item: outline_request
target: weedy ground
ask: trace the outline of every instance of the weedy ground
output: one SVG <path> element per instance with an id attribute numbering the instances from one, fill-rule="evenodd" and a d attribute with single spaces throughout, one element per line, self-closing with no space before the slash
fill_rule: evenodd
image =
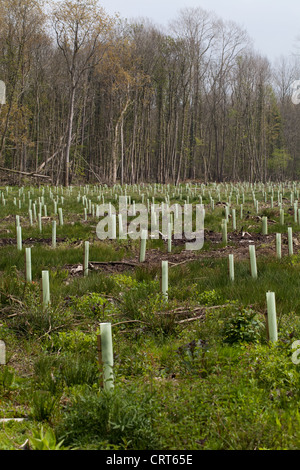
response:
<path id="1" fill-rule="evenodd" d="M 57 248 L 51 247 L 52 219 L 58 220 L 48 188 L 0 188 L 6 202 L 0 205 L 0 300 L 0 339 L 6 343 L 6 365 L 0 365 L 0 450 L 20 449 L 25 444 L 31 449 L 106 449 L 217 450 L 298 449 L 300 442 L 299 388 L 300 368 L 292 359 L 292 344 L 300 338 L 299 291 L 300 257 L 298 253 L 299 224 L 294 221 L 292 205 L 286 200 L 284 226 L 279 223 L 279 208 L 269 206 L 270 193 L 266 199 L 258 189 L 259 213 L 254 209 L 251 191 L 247 189 L 242 220 L 233 197 L 232 207 L 237 208 L 237 228 L 233 232 L 231 215 L 228 224 L 228 242 L 221 241 L 221 222 L 225 217 L 224 203 L 211 208 L 209 189 L 216 202 L 227 203 L 228 194 L 222 185 L 219 202 L 213 184 L 203 192 L 200 185 L 195 188 L 184 185 L 181 198 L 168 188 L 171 200 L 182 203 L 189 195 L 189 202 L 196 204 L 201 193 L 206 212 L 204 247 L 197 252 L 185 251 L 185 244 L 174 240 L 170 254 L 165 240 L 147 240 L 146 262 L 139 263 L 139 240 L 99 240 L 96 235 L 97 218 L 90 213 L 85 221 L 82 200 L 77 200 L 78 193 L 84 194 L 88 187 L 74 187 L 71 194 L 64 191 L 63 201 L 64 225 L 57 225 Z M 97 340 L 100 321 L 112 323 L 114 358 L 114 390 L 106 392 L 102 387 L 102 368 L 98 361 Z M 49 211 L 40 233 L 36 220 L 30 225 L 28 215 L 28 190 L 33 201 L 43 195 Z M 279 340 L 273 344 L 268 339 L 266 297 L 268 291 L 275 292 Z M 42 304 L 40 280 L 42 270 L 49 270 L 51 305 L 45 309 Z M 161 259 L 169 259 L 169 289 L 167 302 L 161 293 Z M 249 241 L 256 244 L 258 280 L 251 277 L 248 253 Z M 90 240 L 90 260 L 95 262 L 85 278 L 80 268 L 83 262 L 83 247 L 86 240 Z M 25 282 L 25 247 L 32 247 L 32 283 Z M 20 215 L 23 240 L 22 252 L 16 249 L 15 215 Z M 228 273 L 228 256 L 231 252 L 235 257 L 235 281 L 230 281 Z M 287 253 L 287 226 L 293 227 L 294 254 Z M 282 259 L 277 259 L 275 249 L 275 233 L 282 233 Z M 100 190 L 106 201 L 115 202 L 114 192 L 104 186 Z M 268 235 L 261 235 L 261 218 L 265 214 L 269 220 Z M 129 186 L 126 190 L 136 202 L 141 202 L 141 193 Z M 165 201 L 166 187 L 159 187 L 155 202 Z M 93 193 L 91 185 L 87 197 L 99 204 L 99 192 Z M 141 190 L 151 198 L 153 194 L 148 187 Z M 3 418 L 23 418 L 22 421 L 3 421 Z M 59 187 L 55 196 L 61 204 Z"/>

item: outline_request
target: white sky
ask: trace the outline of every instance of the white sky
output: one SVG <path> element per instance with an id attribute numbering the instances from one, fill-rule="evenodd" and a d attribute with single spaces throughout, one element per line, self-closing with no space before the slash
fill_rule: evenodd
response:
<path id="1" fill-rule="evenodd" d="M 149 18 L 155 25 L 168 26 L 169 22 L 178 16 L 180 9 L 187 7 L 200 7 L 208 11 L 212 11 L 225 20 L 233 20 L 246 30 L 253 41 L 256 50 L 273 62 L 276 58 L 283 56 L 288 57 L 295 53 L 297 44 L 300 48 L 300 41 L 296 41 L 300 34 L 300 0 L 294 0 L 98 0 L 102 7 L 111 15 L 118 12 L 122 18 Z"/>

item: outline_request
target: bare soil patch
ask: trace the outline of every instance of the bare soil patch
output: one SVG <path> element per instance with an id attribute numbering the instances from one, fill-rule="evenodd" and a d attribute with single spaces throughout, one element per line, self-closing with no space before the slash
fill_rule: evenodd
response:
<path id="1" fill-rule="evenodd" d="M 146 258 L 144 262 L 140 262 L 138 253 L 133 257 L 119 261 L 99 262 L 89 262 L 89 270 L 98 270 L 107 274 L 121 273 L 137 269 L 139 267 L 144 267 L 148 269 L 159 267 L 163 260 L 169 261 L 171 267 L 204 258 L 218 258 L 227 257 L 230 253 L 234 254 L 236 260 L 249 259 L 249 245 L 255 245 L 257 256 L 276 256 L 276 234 L 263 235 L 259 233 L 239 232 L 233 232 L 228 234 L 228 242 L 226 246 L 222 243 L 222 235 L 218 233 L 210 231 L 205 231 L 204 240 L 210 243 L 209 249 L 199 250 L 185 250 L 185 243 L 194 241 L 189 240 L 184 237 L 180 240 L 172 239 L 172 247 L 183 247 L 179 252 L 167 252 L 167 241 L 165 241 L 165 247 L 164 251 L 158 249 L 147 249 L 146 254 Z M 81 263 L 75 265 L 67 265 L 63 267 L 70 272 L 71 276 L 83 276 L 83 267 Z M 287 235 L 282 234 L 282 256 L 288 255 L 288 240 Z M 295 235 L 293 241 L 294 254 L 299 253 L 300 242 Z"/>

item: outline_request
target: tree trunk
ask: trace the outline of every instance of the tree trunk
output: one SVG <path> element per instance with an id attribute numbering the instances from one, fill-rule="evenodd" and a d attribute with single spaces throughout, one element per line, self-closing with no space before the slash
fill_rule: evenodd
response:
<path id="1" fill-rule="evenodd" d="M 65 167 L 64 184 L 67 188 L 69 185 L 69 175 L 70 157 L 70 153 L 72 137 L 72 132 L 74 116 L 74 112 L 75 94 L 76 88 L 74 84 L 73 85 L 71 91 L 70 105 L 69 118 L 68 127 L 67 142 L 65 156 Z"/>

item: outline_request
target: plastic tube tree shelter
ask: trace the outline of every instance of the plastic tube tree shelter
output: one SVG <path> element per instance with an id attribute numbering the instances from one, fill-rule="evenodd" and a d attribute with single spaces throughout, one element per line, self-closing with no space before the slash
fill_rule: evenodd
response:
<path id="1" fill-rule="evenodd" d="M 161 283 L 162 293 L 166 301 L 167 299 L 168 301 L 168 261 L 162 261 L 162 273 Z"/>
<path id="2" fill-rule="evenodd" d="M 284 225 L 284 209 L 281 208 L 280 211 L 280 225 Z"/>
<path id="3" fill-rule="evenodd" d="M 112 239 L 116 239 L 117 228 L 116 219 L 116 214 L 111 214 L 110 218 L 111 216 L 112 230 L 111 237 Z"/>
<path id="4" fill-rule="evenodd" d="M 22 249 L 22 229 L 20 225 L 19 224 L 16 228 L 17 238 L 17 248 L 20 252 Z"/>
<path id="5" fill-rule="evenodd" d="M 228 239 L 227 232 L 227 223 L 226 219 L 223 219 L 221 224 L 222 236 L 222 242 L 227 244 Z"/>
<path id="6" fill-rule="evenodd" d="M 257 267 L 256 258 L 255 245 L 249 245 L 250 262 L 251 274 L 253 279 L 257 279 Z"/>
<path id="7" fill-rule="evenodd" d="M 113 366 L 114 365 L 113 358 L 113 349 L 112 338 L 111 323 L 100 323 L 100 335 L 98 335 L 98 348 L 99 360 L 100 366 L 103 366 L 103 380 L 102 385 L 105 390 L 109 390 L 113 389 L 114 385 Z"/>
<path id="8" fill-rule="evenodd" d="M 233 254 L 229 254 L 229 277 L 231 281 L 234 281 L 234 256 Z"/>
<path id="9" fill-rule="evenodd" d="M 6 365 L 6 345 L 4 341 L 0 340 L 0 365 Z"/>
<path id="10" fill-rule="evenodd" d="M 236 228 L 236 209 L 233 208 L 232 211 L 232 228 L 235 232 Z"/>
<path id="11" fill-rule="evenodd" d="M 85 241 L 84 246 L 84 259 L 83 268 L 85 278 L 87 275 L 88 277 L 88 273 L 89 255 L 89 241 Z"/>
<path id="12" fill-rule="evenodd" d="M 58 208 L 59 222 L 60 225 L 62 226 L 64 223 L 63 219 L 63 215 L 62 208 Z"/>
<path id="13" fill-rule="evenodd" d="M 140 251 L 140 262 L 144 262 L 145 260 L 146 250 L 147 232 L 146 230 L 143 230 L 141 234 Z"/>
<path id="14" fill-rule="evenodd" d="M 267 235 L 268 233 L 268 220 L 266 216 L 262 217 L 262 233 L 263 235 Z"/>
<path id="15" fill-rule="evenodd" d="M 123 220 L 122 215 L 120 212 L 118 215 L 119 232 L 119 236 L 120 240 L 122 238 L 124 233 L 123 226 Z"/>
<path id="16" fill-rule="evenodd" d="M 276 233 L 276 255 L 278 259 L 281 259 L 282 254 L 281 251 L 281 233 Z"/>
<path id="17" fill-rule="evenodd" d="M 172 224 L 170 221 L 168 224 L 168 252 L 171 252 L 172 250 Z"/>
<path id="18" fill-rule="evenodd" d="M 288 247 L 289 255 L 293 255 L 293 246 L 292 231 L 292 227 L 288 227 Z"/>
<path id="19" fill-rule="evenodd" d="M 31 255 L 31 248 L 29 247 L 30 248 L 25 248 L 25 276 L 26 282 L 32 282 L 32 274 Z"/>
<path id="20" fill-rule="evenodd" d="M 298 220 L 298 213 L 297 202 L 294 202 L 293 206 L 294 208 L 294 223 L 297 224 Z"/>
<path id="21" fill-rule="evenodd" d="M 5 82 L 1 80 L 0 83 L 0 105 L 2 105 L 6 104 L 6 86 Z"/>
<path id="22" fill-rule="evenodd" d="M 52 247 L 55 248 L 56 248 L 56 220 L 53 220 L 52 223 Z"/>
<path id="23" fill-rule="evenodd" d="M 266 296 L 267 302 L 267 310 L 268 330 L 269 340 L 272 342 L 276 342 L 278 339 L 277 327 L 276 310 L 275 293 L 273 292 L 267 292 Z"/>
<path id="24" fill-rule="evenodd" d="M 50 302 L 50 294 L 49 275 L 49 271 L 45 270 L 43 271 L 42 272 L 42 278 L 41 282 L 42 286 L 42 298 L 43 308 L 47 308 L 49 306 Z"/>

